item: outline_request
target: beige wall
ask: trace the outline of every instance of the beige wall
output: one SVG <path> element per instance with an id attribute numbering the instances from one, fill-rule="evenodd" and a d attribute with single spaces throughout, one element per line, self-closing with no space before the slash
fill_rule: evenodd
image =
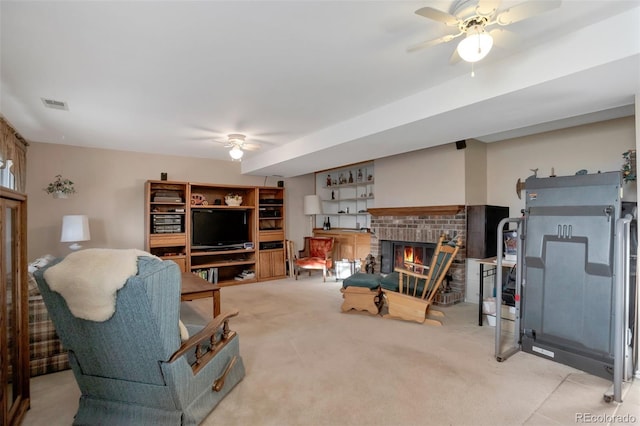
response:
<path id="1" fill-rule="evenodd" d="M 487 145 L 476 140 L 467 140 L 465 154 L 465 200 L 467 205 L 480 205 L 487 204 Z"/>
<path id="2" fill-rule="evenodd" d="M 315 175 L 312 173 L 294 178 L 287 179 L 286 184 L 286 220 L 287 238 L 294 242 L 294 254 L 303 249 L 304 237 L 309 234 L 309 217 L 303 214 L 303 200 L 305 195 L 314 194 L 315 188 Z"/>
<path id="3" fill-rule="evenodd" d="M 33 143 L 29 146 L 27 159 L 28 229 L 28 244 L 29 260 L 48 253 L 58 256 L 69 253 L 68 244 L 59 242 L 62 215 L 71 214 L 87 214 L 90 220 L 91 239 L 83 247 L 134 248 L 144 248 L 144 182 L 149 179 L 160 179 L 160 172 L 167 172 L 169 180 L 259 186 L 265 184 L 265 177 L 240 175 L 240 164 L 235 162 L 149 154 L 41 143 Z M 54 199 L 42 190 L 59 173 L 75 182 L 77 192 L 68 199 Z M 308 193 L 304 183 L 314 178 L 310 176 L 285 180 L 286 197 L 292 199 L 293 207 L 299 192 Z M 287 225 L 296 228 L 300 220 L 293 214 L 287 214 Z M 280 178 L 269 177 L 266 181 L 266 186 L 275 186 Z M 296 181 L 302 182 L 302 189 L 296 189 Z"/>
<path id="4" fill-rule="evenodd" d="M 517 217 L 525 206 L 524 198 L 518 199 L 515 188 L 518 178 L 524 180 L 534 173 L 530 170 L 538 168 L 538 177 L 548 177 L 553 167 L 557 176 L 574 175 L 578 170 L 585 169 L 590 173 L 621 170 L 623 162 L 622 153 L 636 147 L 634 117 L 627 117 L 608 121 L 492 143 L 487 145 L 487 172 L 488 204 L 510 206 L 510 217 Z M 636 200 L 636 183 L 625 184 L 625 200 Z"/>
<path id="5" fill-rule="evenodd" d="M 240 163 L 48 144 L 32 143 L 28 151 L 27 172 L 29 259 L 48 253 L 58 256 L 69 253 L 67 245 L 59 242 L 61 219 L 65 214 L 88 214 L 93 238 L 84 247 L 144 248 L 144 182 L 149 179 L 159 179 L 161 172 L 167 172 L 170 180 L 259 186 L 265 183 L 264 177 L 240 175 Z M 518 178 L 524 179 L 533 173 L 528 169 L 539 168 L 539 176 L 548 176 L 553 166 L 557 175 L 570 175 L 583 168 L 590 172 L 618 170 L 622 167 L 622 152 L 636 147 L 635 117 L 631 117 L 488 144 L 468 140 L 466 150 L 457 150 L 454 143 L 376 160 L 375 165 L 376 207 L 419 206 L 457 204 L 490 204 L 510 206 L 511 216 L 518 215 L 525 202 L 516 198 L 515 185 Z M 299 249 L 308 226 L 308 218 L 301 213 L 303 196 L 315 192 L 314 174 L 284 180 L 287 202 L 287 238 L 293 240 Z M 76 182 L 78 193 L 65 200 L 54 199 L 42 190 L 58 173 Z M 636 183 L 626 185 L 626 199 L 636 199 Z M 279 178 L 268 177 L 266 186 L 274 186 Z"/>
<path id="6" fill-rule="evenodd" d="M 457 150 L 455 144 L 447 144 L 442 146 L 411 152 L 380 159 L 375 161 L 375 207 L 421 206 L 465 204 L 465 150 Z"/>

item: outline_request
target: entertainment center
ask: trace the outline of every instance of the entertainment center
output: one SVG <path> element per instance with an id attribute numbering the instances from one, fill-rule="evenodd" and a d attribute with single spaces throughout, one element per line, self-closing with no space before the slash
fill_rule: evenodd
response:
<path id="1" fill-rule="evenodd" d="M 175 261 L 184 272 L 191 271 L 212 282 L 223 286 L 284 278 L 286 274 L 285 255 L 285 218 L 284 187 L 255 187 L 155 180 L 148 180 L 145 185 L 145 208 L 146 250 L 162 258 Z"/>

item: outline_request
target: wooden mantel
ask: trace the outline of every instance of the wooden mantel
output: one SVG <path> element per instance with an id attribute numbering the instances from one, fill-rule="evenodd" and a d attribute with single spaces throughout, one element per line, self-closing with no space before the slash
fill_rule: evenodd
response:
<path id="1" fill-rule="evenodd" d="M 367 211 L 373 216 L 417 216 L 440 215 L 454 215 L 459 213 L 465 209 L 465 205 L 446 205 L 442 206 L 420 206 L 377 208 L 369 208 Z"/>

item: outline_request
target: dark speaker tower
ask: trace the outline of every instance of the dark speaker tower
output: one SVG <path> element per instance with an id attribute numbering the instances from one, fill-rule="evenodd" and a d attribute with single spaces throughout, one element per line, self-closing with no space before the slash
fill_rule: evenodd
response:
<path id="1" fill-rule="evenodd" d="M 476 205 L 474 206 L 467 206 L 467 241 L 466 245 L 468 258 L 476 258 L 480 259 L 497 256 L 497 228 L 500 221 L 505 218 L 509 217 L 509 207 L 486 205 Z"/>

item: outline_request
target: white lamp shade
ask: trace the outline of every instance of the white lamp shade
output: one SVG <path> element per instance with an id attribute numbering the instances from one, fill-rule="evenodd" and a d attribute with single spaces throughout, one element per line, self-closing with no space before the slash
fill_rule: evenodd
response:
<path id="1" fill-rule="evenodd" d="M 465 39 L 462 40 L 458 45 L 457 50 L 460 57 L 467 62 L 476 62 L 484 58 L 488 54 L 492 47 L 493 43 L 493 37 L 484 31 L 478 31 L 474 32 L 470 31 Z"/>
<path id="2" fill-rule="evenodd" d="M 313 215 L 322 214 L 321 203 L 320 197 L 317 195 L 304 195 L 304 202 L 303 209 L 305 215 Z"/>
<path id="3" fill-rule="evenodd" d="M 238 146 L 234 146 L 229 152 L 229 154 L 233 160 L 239 160 L 243 157 L 243 153 L 244 153 Z"/>
<path id="4" fill-rule="evenodd" d="M 60 242 L 73 242 L 86 241 L 90 240 L 90 234 L 88 216 L 84 215 L 65 215 L 63 218 L 61 237 Z"/>

